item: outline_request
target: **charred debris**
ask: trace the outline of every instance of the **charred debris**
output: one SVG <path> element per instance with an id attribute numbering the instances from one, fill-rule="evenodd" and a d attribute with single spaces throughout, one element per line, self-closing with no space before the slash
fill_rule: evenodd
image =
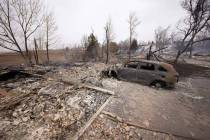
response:
<path id="1" fill-rule="evenodd" d="M 85 64 L 78 64 L 73 66 L 67 65 L 36 66 L 30 67 L 12 67 L 2 68 L 0 72 L 0 126 L 1 124 L 0 133 L 0 139 L 13 139 L 17 138 L 26 139 L 53 139 L 72 138 L 77 139 L 81 134 L 80 130 L 84 130 L 84 127 L 92 121 L 94 116 L 103 108 L 108 99 L 112 97 L 113 92 L 100 88 L 100 69 L 104 67 L 104 65 Z M 82 67 L 77 67 L 82 65 Z M 95 68 L 90 68 L 90 66 Z"/>

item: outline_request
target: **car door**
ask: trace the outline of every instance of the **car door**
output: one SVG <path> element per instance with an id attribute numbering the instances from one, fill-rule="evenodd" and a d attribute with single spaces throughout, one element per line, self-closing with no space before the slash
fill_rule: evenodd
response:
<path id="1" fill-rule="evenodd" d="M 138 82 L 142 82 L 146 84 L 150 84 L 155 78 L 156 73 L 155 69 L 155 65 L 150 63 L 142 62 L 140 63 L 139 64 L 137 72 L 137 78 Z"/>
<path id="2" fill-rule="evenodd" d="M 137 80 L 136 73 L 137 75 L 137 68 L 138 64 L 136 63 L 132 63 L 134 64 L 129 64 L 124 67 L 119 69 L 118 72 L 118 78 L 123 79 L 121 80 L 126 80 L 136 82 Z"/>

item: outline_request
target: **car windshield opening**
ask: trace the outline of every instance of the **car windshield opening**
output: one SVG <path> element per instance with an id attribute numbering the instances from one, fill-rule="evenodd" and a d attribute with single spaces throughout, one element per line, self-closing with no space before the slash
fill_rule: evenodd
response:
<path id="1" fill-rule="evenodd" d="M 140 69 L 147 70 L 155 70 L 155 66 L 152 64 L 142 64 L 140 67 Z"/>
<path id="2" fill-rule="evenodd" d="M 159 68 L 159 71 L 166 72 L 168 71 L 163 67 L 161 65 Z"/>
<path id="3" fill-rule="evenodd" d="M 136 69 L 137 68 L 137 64 L 128 64 L 127 66 L 128 68 L 132 68 Z"/>

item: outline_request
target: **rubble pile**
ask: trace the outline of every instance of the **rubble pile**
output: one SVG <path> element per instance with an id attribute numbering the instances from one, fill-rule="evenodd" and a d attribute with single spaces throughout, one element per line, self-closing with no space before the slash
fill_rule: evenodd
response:
<path id="1" fill-rule="evenodd" d="M 30 93 L 32 91 L 37 89 L 42 83 L 41 78 L 36 77 L 32 77 L 30 78 L 26 78 L 28 79 L 22 78 L 16 81 L 10 81 L 2 82 L 1 84 L 1 88 L 3 88 L 9 90 L 9 91 L 15 93 L 13 94 L 24 93 Z"/>
<path id="2" fill-rule="evenodd" d="M 62 74 L 62 78 L 70 79 L 75 76 L 80 80 L 86 76 L 90 76 L 85 74 L 97 75 L 98 73 L 97 69 L 94 71 L 88 67 L 84 68 L 77 67 L 70 70 L 59 68 L 61 69 L 54 69 L 50 72 L 47 72 L 43 77 L 37 76 L 20 76 L 18 75 L 8 80 L 0 82 L 0 87 L 7 90 L 7 92 L 12 93 L 12 96 L 4 97 L 0 99 L 0 105 L 3 106 L 0 110 L 0 139 L 18 139 L 16 138 L 25 139 L 62 139 L 68 137 L 73 137 L 90 119 L 96 112 L 106 101 L 110 96 L 110 95 L 101 92 L 96 90 L 87 89 L 87 88 L 74 85 L 67 84 L 52 78 L 59 76 L 56 74 Z M 43 73 L 35 73 L 38 74 L 45 74 Z M 77 77 L 79 74 L 81 77 Z M 53 72 L 58 72 L 54 74 Z M 42 69 L 38 71 L 42 71 Z"/>
<path id="3" fill-rule="evenodd" d="M 63 79 L 65 81 L 69 81 L 77 83 L 85 83 L 97 86 L 101 86 L 101 71 L 106 68 L 108 67 L 108 66 L 102 63 L 88 63 L 80 67 L 70 67 L 65 69 L 61 67 L 62 68 L 59 68 L 55 71 L 53 71 L 53 79 Z M 48 73 L 48 75 L 52 75 L 52 73 Z"/>

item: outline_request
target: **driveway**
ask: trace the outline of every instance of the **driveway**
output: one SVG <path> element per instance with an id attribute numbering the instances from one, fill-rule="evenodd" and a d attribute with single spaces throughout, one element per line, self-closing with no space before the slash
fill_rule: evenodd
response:
<path id="1" fill-rule="evenodd" d="M 196 77 L 188 78 L 182 79 L 174 90 L 155 89 L 145 86 L 138 84 L 120 81 L 115 80 L 111 79 L 105 79 L 103 82 L 103 87 L 116 91 L 116 96 L 104 110 L 107 111 L 124 119 L 129 122 L 142 127 L 147 128 L 158 131 L 189 138 L 200 139 L 210 139 L 210 87 L 210 80 L 202 78 Z"/>

